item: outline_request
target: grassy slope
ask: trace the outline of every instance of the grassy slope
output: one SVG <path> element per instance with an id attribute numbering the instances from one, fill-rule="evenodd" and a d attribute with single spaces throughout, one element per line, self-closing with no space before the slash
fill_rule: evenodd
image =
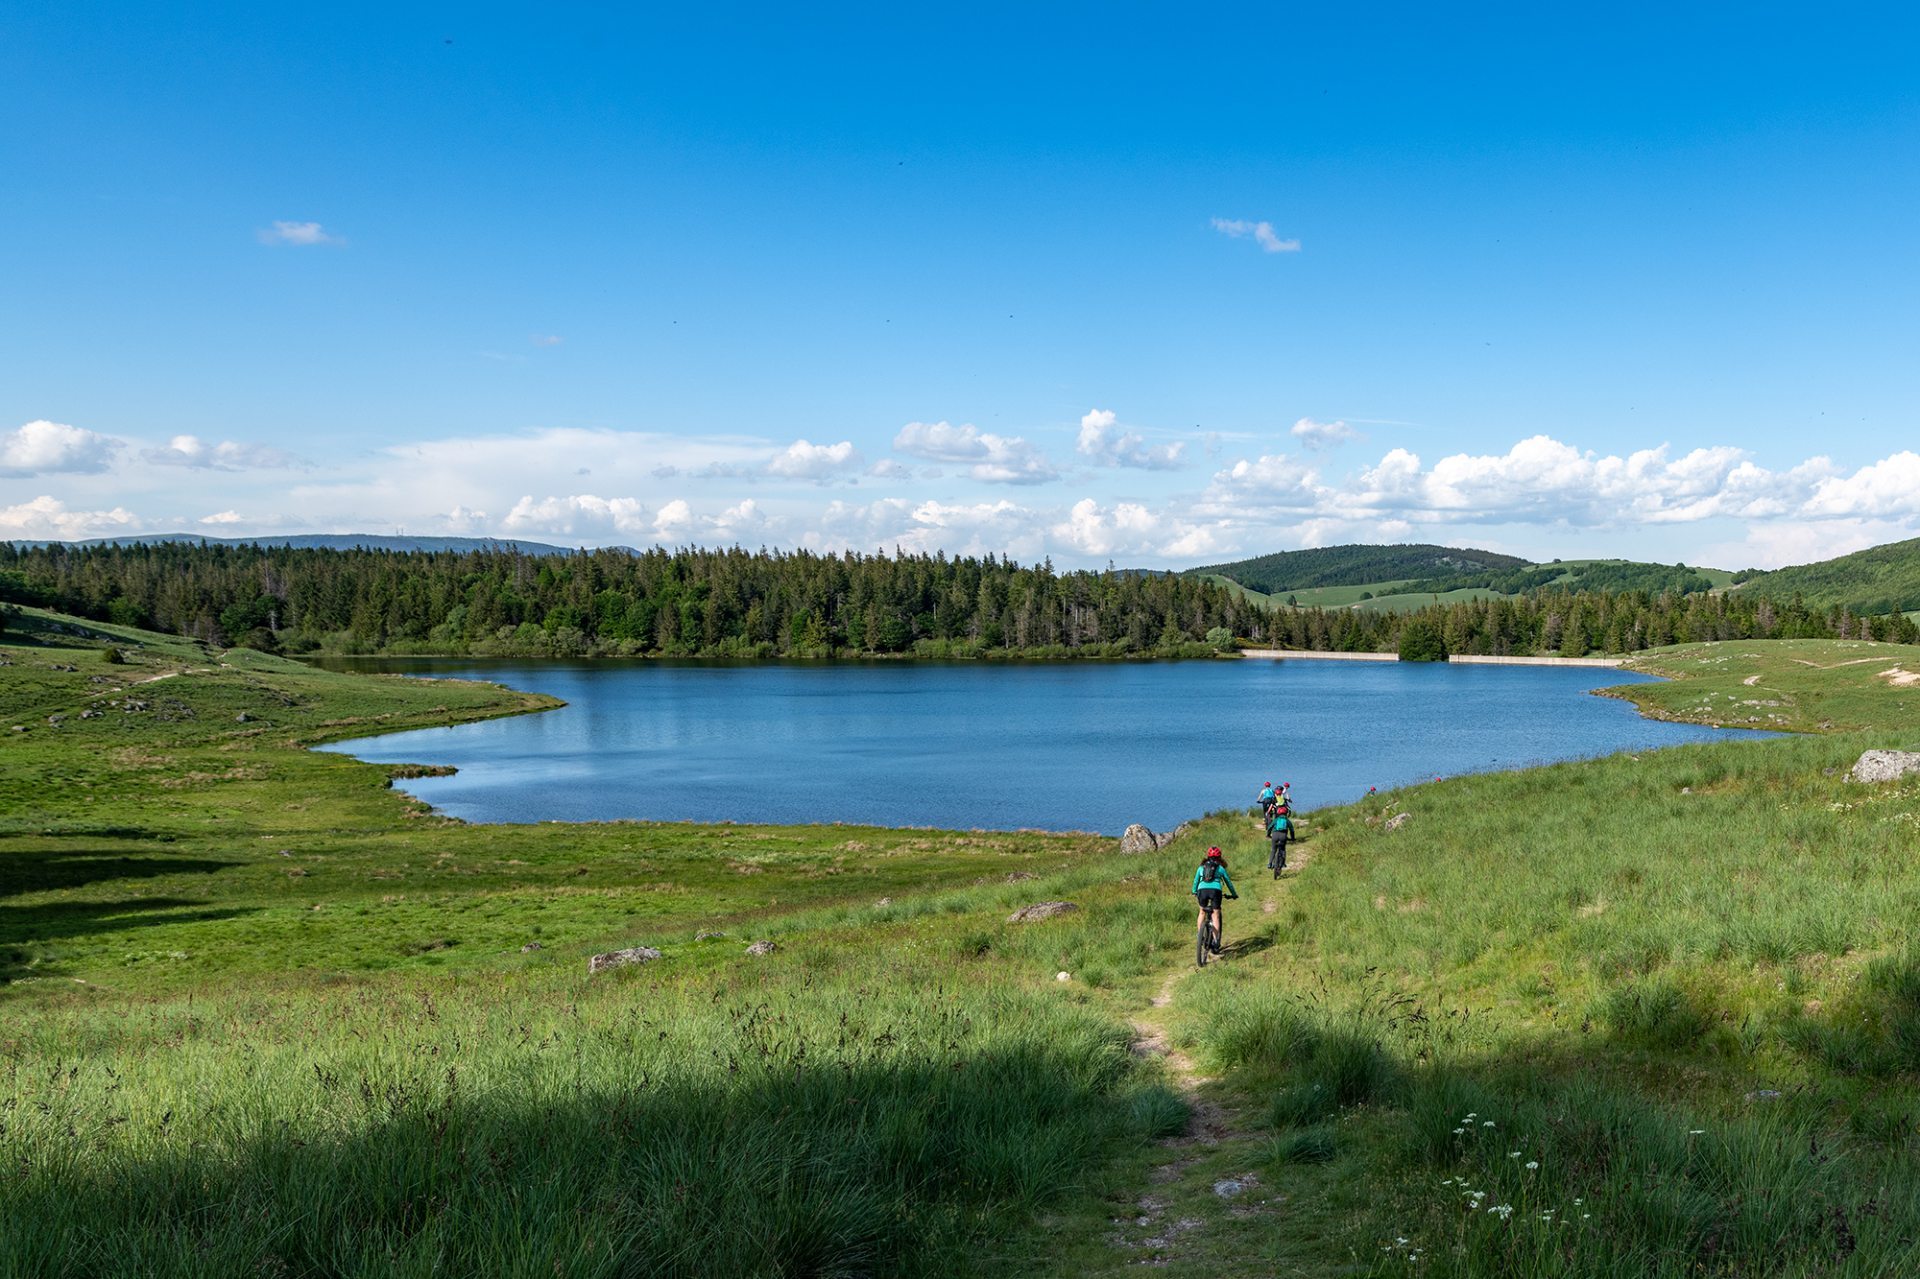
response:
<path id="1" fill-rule="evenodd" d="M 1878 672 L 1920 668 L 1920 649 L 1809 643 L 1697 646 L 1643 659 L 1683 678 L 1622 693 L 1676 718 L 1781 715 L 1781 726 L 1859 731 L 1694 747 L 1423 786 L 1314 816 L 1307 868 L 1277 885 L 1260 881 L 1252 824 L 1221 816 L 1158 856 L 1117 858 L 1106 841 L 842 830 L 618 826 L 471 829 L 421 816 L 370 766 L 283 749 L 330 718 L 321 700 L 360 698 L 367 681 L 284 669 L 176 677 L 194 721 L 84 721 L 86 729 L 156 737 L 66 744 L 43 727 L 0 745 L 42 807 L 0 839 L 0 910 L 69 912 L 76 931 L 18 949 L 0 1052 L 0 1157 L 32 1172 L 0 1183 L 0 1216 L 40 1225 L 0 1240 L 0 1272 L 85 1273 L 85 1258 L 141 1256 L 146 1273 L 270 1271 L 572 1273 L 954 1272 L 1117 1274 L 1156 1257 L 1175 1275 L 1408 1273 L 1475 1275 L 1899 1274 L 1915 1262 L 1920 970 L 1906 959 L 1920 902 L 1920 783 L 1862 791 L 1838 775 L 1869 744 L 1920 748 L 1920 688 L 1892 688 Z M 1248 898 L 1230 914 L 1231 961 L 1192 975 L 1184 878 L 1201 840 L 1226 844 Z M 1163 1146 L 1182 1110 L 1153 1063 L 1129 1056 L 1125 1023 L 1164 990 L 1176 1039 L 1216 1081 L 1200 1086 L 1200 1137 Z M 313 699 L 313 721 L 246 738 L 227 712 L 264 688 Z M 19 650 L 0 675 L 5 706 L 98 660 Z M 578 960 L 597 945 L 657 942 L 667 957 L 646 970 L 587 981 Z M 284 822 L 359 853 L 281 869 Z M 671 887 L 712 867 L 714 847 L 729 861 L 722 900 L 681 902 Z M 1005 923 L 1012 906 L 1058 895 L 1083 910 L 1040 926 Z M 226 922 L 189 916 L 238 907 L 257 932 L 245 950 L 222 950 Z M 370 944 L 307 930 L 348 909 Z M 1507 1221 L 1462 1208 L 1467 1189 L 1520 1207 Z M 477 686 L 461 713 L 499 713 L 503 693 Z M 1263 1189 L 1227 1200 L 1213 1183 L 1251 1173 Z M 774 959 L 741 957 L 746 935 L 779 938 Z M 401 939 L 442 934 L 455 946 L 406 954 Z M 784 851 L 744 876 L 757 836 Z M 380 911 L 419 907 L 403 926 L 379 932 Z M 735 935 L 696 944 L 692 931 L 717 922 Z M 519 953 L 539 917 L 547 950 Z M 621 843 L 660 832 L 644 855 Z"/>
<path id="2" fill-rule="evenodd" d="M 37 614 L 24 630 L 55 647 L 0 646 L 0 753 L 0 1166 L 0 1274 L 692 1274 L 1020 1272 L 1034 1260 L 1033 1216 L 1184 1118 L 1113 1012 L 1181 951 L 1178 851 L 1117 870 L 1113 841 L 1089 837 L 643 824 L 474 828 L 442 819 L 386 786 L 387 770 L 300 747 L 357 732 L 528 710 L 544 703 L 494 687 L 349 676 L 107 628 L 77 628 Z M 653 966 L 587 979 L 589 953 L 642 942 L 664 952 Z M 1005 922 L 1015 906 L 1072 894 L 1086 914 L 1027 927 Z M 103 637 L 131 646 L 125 665 L 102 660 Z M 781 945 L 764 960 L 741 953 L 752 937 Z"/>
<path id="3" fill-rule="evenodd" d="M 1675 717 L 1748 719 L 1747 700 L 1778 700 L 1791 727 L 1857 730 L 1693 747 L 1423 785 L 1320 816 L 1309 866 L 1285 889 L 1276 944 L 1186 980 L 1178 997 L 1185 1043 L 1218 1076 L 1217 1102 L 1248 1117 L 1239 1166 L 1292 1197 L 1347 1204 L 1303 1241 L 1280 1212 L 1263 1235 L 1266 1265 L 1352 1257 L 1357 1273 L 1425 1273 L 1455 1275 L 1908 1274 L 1920 1263 L 1920 1104 L 1913 1092 L 1920 1032 L 1920 780 L 1866 789 L 1842 774 L 1866 747 L 1920 748 L 1920 688 L 1892 688 L 1878 672 L 1920 668 L 1920 648 L 1811 642 L 1690 646 L 1643 662 L 1682 677 L 1673 684 L 1631 686 L 1621 694 Z"/>
<path id="4" fill-rule="evenodd" d="M 1754 577 L 1740 588 L 1745 591 L 1786 600 L 1799 593 L 1808 604 L 1819 608 L 1846 605 L 1880 614 L 1891 608 L 1905 611 L 1920 605 L 1920 538 L 1876 547 L 1826 561 L 1786 568 Z"/>
<path id="5" fill-rule="evenodd" d="M 1435 603 L 1451 603 L 1500 597 L 1500 592 L 1483 588 L 1465 588 L 1439 593 L 1403 593 L 1417 578 L 1384 579 L 1343 585 L 1305 588 L 1269 594 L 1251 588 L 1217 572 L 1207 572 L 1200 575 L 1260 604 L 1273 605 L 1288 604 L 1303 608 L 1357 608 L 1369 611 L 1406 612 Z M 1631 561 L 1593 559 L 1562 561 L 1565 571 L 1554 585 L 1578 589 L 1581 569 L 1597 565 L 1627 563 Z M 1729 570 L 1702 568 L 1693 570 L 1713 583 L 1715 591 L 1730 587 L 1733 574 Z"/>

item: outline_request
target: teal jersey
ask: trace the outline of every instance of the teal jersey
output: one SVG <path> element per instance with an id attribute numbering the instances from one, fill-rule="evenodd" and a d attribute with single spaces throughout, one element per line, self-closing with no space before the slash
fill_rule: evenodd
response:
<path id="1" fill-rule="evenodd" d="M 1281 815 L 1276 817 L 1269 826 L 1269 837 L 1278 834 L 1291 834 L 1291 822 L 1287 816 Z"/>
<path id="2" fill-rule="evenodd" d="M 1196 894 L 1203 890 L 1219 889 L 1231 893 L 1237 893 L 1224 865 L 1219 868 L 1219 878 L 1213 881 L 1204 880 L 1205 867 L 1204 863 L 1194 871 L 1192 892 Z"/>

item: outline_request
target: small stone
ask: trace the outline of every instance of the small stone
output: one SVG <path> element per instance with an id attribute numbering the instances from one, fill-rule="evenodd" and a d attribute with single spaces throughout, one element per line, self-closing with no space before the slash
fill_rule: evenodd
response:
<path id="1" fill-rule="evenodd" d="M 1006 875 L 1003 882 L 1014 883 L 1028 881 L 1038 877 L 1033 873 L 1024 871 L 1015 871 Z"/>
<path id="2" fill-rule="evenodd" d="M 779 949 L 778 944 L 771 940 L 759 940 L 748 945 L 745 950 L 746 955 L 754 957 L 762 957 L 774 954 Z"/>
<path id="3" fill-rule="evenodd" d="M 725 938 L 728 935 L 722 931 L 709 930 L 697 933 L 694 939 L 696 943 L 709 940 Z"/>
<path id="4" fill-rule="evenodd" d="M 1258 1183 L 1255 1176 L 1249 1174 L 1243 1177 L 1222 1179 L 1214 1183 L 1212 1189 L 1217 1196 L 1224 1198 L 1237 1196 Z"/>
<path id="5" fill-rule="evenodd" d="M 652 962 L 662 957 L 658 949 L 641 946 L 595 955 L 589 959 L 589 973 L 592 974 L 622 966 Z"/>
<path id="6" fill-rule="evenodd" d="M 1760 1101 L 1777 1100 L 1783 1095 L 1781 1091 L 1776 1089 L 1760 1089 L 1745 1093 L 1745 1099 L 1749 1101 Z"/>
<path id="7" fill-rule="evenodd" d="M 1384 829 L 1389 832 L 1398 830 L 1409 821 L 1411 813 L 1402 812 L 1391 817 L 1384 823 Z"/>
<path id="8" fill-rule="evenodd" d="M 1071 974 L 1064 971 L 1056 972 L 1056 982 L 1069 982 L 1071 979 Z"/>
<path id="9" fill-rule="evenodd" d="M 1029 905 L 1013 912 L 1008 918 L 1009 923 L 1034 922 L 1067 913 L 1075 912 L 1080 909 L 1076 904 L 1064 901 L 1048 901 Z"/>
<path id="10" fill-rule="evenodd" d="M 876 908 L 884 908 L 892 905 L 891 897 L 882 897 L 874 903 Z"/>
<path id="11" fill-rule="evenodd" d="M 252 718 L 250 715 L 244 712 L 240 712 L 235 717 L 235 722 L 240 723 L 246 723 L 251 722 Z"/>
<path id="12" fill-rule="evenodd" d="M 541 942 L 534 941 L 524 944 L 520 949 L 522 953 L 528 953 L 537 952 L 543 950 L 543 946 Z"/>

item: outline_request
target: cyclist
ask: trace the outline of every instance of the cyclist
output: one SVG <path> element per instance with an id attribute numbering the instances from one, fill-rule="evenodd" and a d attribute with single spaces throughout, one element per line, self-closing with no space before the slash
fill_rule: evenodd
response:
<path id="1" fill-rule="evenodd" d="M 1270 812 L 1277 799 L 1277 795 L 1273 785 L 1270 781 L 1264 783 L 1259 795 L 1259 803 L 1264 816 Z"/>
<path id="2" fill-rule="evenodd" d="M 1210 847 L 1203 862 L 1197 867 L 1193 877 L 1192 891 L 1198 900 L 1199 908 L 1197 926 L 1204 926 L 1211 918 L 1213 939 L 1209 949 L 1219 954 L 1223 934 L 1222 911 L 1223 890 L 1232 900 L 1239 897 L 1224 864 L 1224 857 L 1219 847 Z"/>
<path id="3" fill-rule="evenodd" d="M 1267 834 L 1270 845 L 1269 867 L 1277 874 L 1286 866 L 1286 847 L 1292 835 L 1292 821 L 1285 807 L 1277 809 L 1267 824 Z"/>

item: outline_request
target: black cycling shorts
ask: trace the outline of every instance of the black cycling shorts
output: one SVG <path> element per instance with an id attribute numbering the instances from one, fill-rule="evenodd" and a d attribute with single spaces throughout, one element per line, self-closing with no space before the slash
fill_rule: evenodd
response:
<path id="1" fill-rule="evenodd" d="M 1222 903 L 1223 890 L 1218 888 L 1209 889 L 1204 888 L 1197 890 L 1196 894 L 1198 898 L 1200 909 L 1215 910 L 1220 908 Z"/>

